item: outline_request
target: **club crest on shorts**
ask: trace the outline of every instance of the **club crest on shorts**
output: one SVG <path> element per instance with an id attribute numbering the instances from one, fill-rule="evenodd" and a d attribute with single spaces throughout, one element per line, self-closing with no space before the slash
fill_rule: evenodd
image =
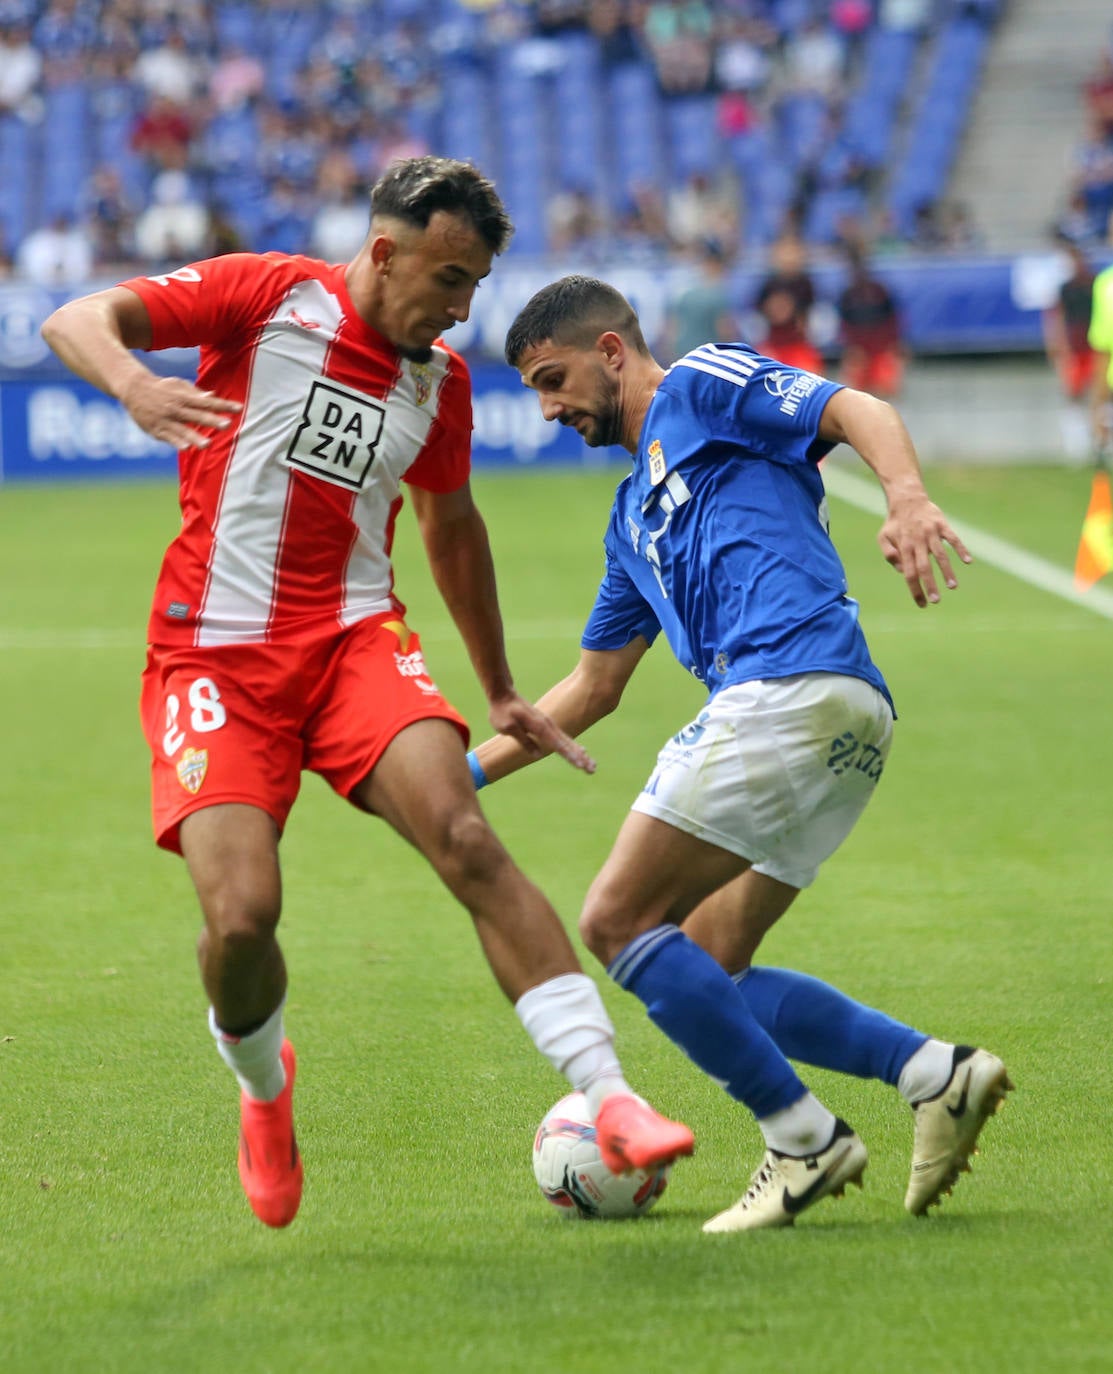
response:
<path id="1" fill-rule="evenodd" d="M 186 791 L 192 795 L 198 794 L 207 772 L 208 758 L 208 750 L 197 750 L 188 746 L 183 752 L 176 766 L 179 782 Z"/>

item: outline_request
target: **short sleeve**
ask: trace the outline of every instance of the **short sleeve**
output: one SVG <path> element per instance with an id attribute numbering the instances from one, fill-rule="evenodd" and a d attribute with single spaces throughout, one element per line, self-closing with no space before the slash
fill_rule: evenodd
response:
<path id="1" fill-rule="evenodd" d="M 600 651 L 622 649 L 640 634 L 651 644 L 661 630 L 655 614 L 621 566 L 613 551 L 607 547 L 605 572 L 581 639 L 581 646 L 586 649 Z"/>
<path id="2" fill-rule="evenodd" d="M 470 374 L 463 359 L 450 350 L 445 350 L 449 360 L 438 391 L 436 415 L 417 457 L 404 474 L 406 483 L 437 493 L 445 493 L 457 490 L 467 482 L 471 468 L 471 442 L 473 419 Z"/>
<path id="3" fill-rule="evenodd" d="M 127 279 L 119 284 L 141 296 L 151 321 L 152 349 L 216 345 L 263 321 L 290 283 L 290 269 L 256 254 L 236 253 L 189 264 L 167 273 Z"/>

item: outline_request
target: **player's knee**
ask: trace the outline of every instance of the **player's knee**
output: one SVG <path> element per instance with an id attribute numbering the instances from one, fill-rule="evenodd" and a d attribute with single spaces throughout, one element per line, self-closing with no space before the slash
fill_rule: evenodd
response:
<path id="1" fill-rule="evenodd" d="M 498 881 L 501 873 L 512 866 L 506 851 L 478 809 L 448 817 L 436 841 L 436 853 L 431 856 L 443 880 L 456 897 L 470 907 L 475 905 L 478 897 Z"/>
<path id="2" fill-rule="evenodd" d="M 631 913 L 620 904 L 611 900 L 606 892 L 593 889 L 588 895 L 579 919 L 579 932 L 586 946 L 601 963 L 608 964 L 627 945 L 637 932 Z"/>
<path id="3" fill-rule="evenodd" d="M 247 951 L 272 939 L 279 919 L 280 909 L 277 894 L 266 892 L 243 893 L 230 888 L 207 898 L 204 904 L 207 937 L 229 954 L 239 951 Z"/>

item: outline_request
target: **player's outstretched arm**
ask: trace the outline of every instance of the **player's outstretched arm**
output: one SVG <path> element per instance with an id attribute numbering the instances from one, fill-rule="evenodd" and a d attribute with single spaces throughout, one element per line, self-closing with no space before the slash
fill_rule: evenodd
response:
<path id="1" fill-rule="evenodd" d="M 948 589 L 958 586 L 946 545 L 965 563 L 971 563 L 971 555 L 938 506 L 929 499 L 911 437 L 898 412 L 885 401 L 847 387 L 833 396 L 825 408 L 819 432 L 823 439 L 850 444 L 875 473 L 884 491 L 889 511 L 877 538 L 884 557 L 902 575 L 916 604 L 922 607 L 941 599 L 934 571 L 936 565 Z"/>
<path id="2" fill-rule="evenodd" d="M 613 651 L 582 650 L 580 660 L 573 672 L 549 689 L 535 704 L 567 736 L 575 738 L 616 708 L 635 668 L 649 646 L 645 639 L 640 636 L 622 649 Z M 477 747 L 470 756 L 476 780 L 481 784 L 495 781 L 515 772 L 551 752 L 531 753 L 509 734 L 498 734 Z"/>
<path id="3" fill-rule="evenodd" d="M 228 416 L 243 409 L 240 404 L 201 390 L 184 378 L 157 376 L 131 350 L 151 347 L 151 327 L 147 308 L 136 293 L 124 287 L 116 287 L 65 303 L 43 323 L 42 336 L 59 358 L 74 373 L 122 403 L 140 428 L 155 438 L 179 447 L 207 447 L 211 438 L 204 432 L 228 427 Z"/>
<path id="4" fill-rule="evenodd" d="M 584 749 L 557 727 L 545 713 L 519 695 L 514 686 L 505 652 L 503 627 L 486 527 L 467 485 L 446 494 L 413 486 L 411 495 L 434 580 L 462 638 L 489 705 L 489 718 L 494 729 L 513 738 L 530 758 L 556 752 L 578 768 L 593 772 L 594 762 Z"/>

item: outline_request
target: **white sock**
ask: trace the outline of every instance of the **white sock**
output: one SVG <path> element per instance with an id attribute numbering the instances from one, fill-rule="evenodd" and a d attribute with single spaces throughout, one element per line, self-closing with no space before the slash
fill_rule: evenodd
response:
<path id="1" fill-rule="evenodd" d="M 614 1032 L 597 987 L 585 973 L 570 973 L 555 977 L 529 990 L 518 999 L 515 1009 L 527 1032 L 539 1050 L 576 1090 L 584 1091 L 593 1120 L 606 1097 L 619 1092 L 630 1093 L 614 1050 Z"/>
<path id="2" fill-rule="evenodd" d="M 911 1105 L 937 1095 L 945 1088 L 953 1072 L 953 1056 L 955 1045 L 930 1038 L 905 1062 L 898 1079 L 898 1090 Z"/>
<path id="3" fill-rule="evenodd" d="M 832 1141 L 837 1118 L 810 1092 L 806 1093 L 788 1107 L 758 1120 L 758 1124 L 769 1148 L 788 1155 L 803 1156 L 823 1150 Z"/>
<path id="4" fill-rule="evenodd" d="M 284 1039 L 283 1002 L 279 1006 L 260 1027 L 243 1037 L 230 1036 L 218 1026 L 213 1008 L 209 1009 L 209 1026 L 217 1045 L 218 1052 L 224 1061 L 233 1071 L 242 1089 L 253 1099 L 272 1102 L 283 1091 L 286 1079 L 285 1069 L 279 1056 Z"/>

